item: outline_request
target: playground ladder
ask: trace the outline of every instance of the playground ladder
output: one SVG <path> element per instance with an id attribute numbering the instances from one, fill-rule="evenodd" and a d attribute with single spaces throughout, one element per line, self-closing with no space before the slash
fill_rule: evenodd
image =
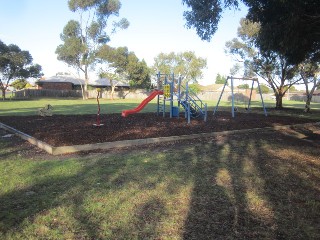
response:
<path id="1" fill-rule="evenodd" d="M 180 100 L 180 103 L 187 112 L 188 110 L 188 108 L 190 108 L 190 112 L 192 117 L 195 118 L 201 116 L 205 116 L 206 112 L 205 104 L 202 101 L 193 91 L 189 89 L 188 91 L 188 95 L 186 98 L 188 99 Z"/>
<path id="2" fill-rule="evenodd" d="M 164 99 L 164 95 L 158 95 L 157 114 L 158 116 L 160 113 L 164 114 L 162 115 L 165 116 L 164 106 L 165 102 Z"/>

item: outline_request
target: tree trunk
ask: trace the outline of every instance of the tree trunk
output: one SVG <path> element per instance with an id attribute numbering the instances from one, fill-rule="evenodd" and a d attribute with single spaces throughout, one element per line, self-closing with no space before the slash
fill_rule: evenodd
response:
<path id="1" fill-rule="evenodd" d="M 1 89 L 2 91 L 2 99 L 5 100 L 6 89 L 5 91 L 5 89 Z"/>
<path id="2" fill-rule="evenodd" d="M 276 97 L 276 107 L 274 108 L 279 109 L 283 109 L 283 94 L 277 94 Z"/>
<path id="3" fill-rule="evenodd" d="M 114 100 L 114 98 L 115 86 L 111 86 L 111 99 Z"/>
<path id="4" fill-rule="evenodd" d="M 84 90 L 84 94 L 83 98 L 84 100 L 88 99 L 88 81 L 89 83 L 88 70 L 86 65 L 85 67 L 85 72 L 84 70 L 85 75 L 85 79 Z"/>
<path id="5" fill-rule="evenodd" d="M 304 112 L 309 113 L 310 112 L 310 108 L 312 96 L 311 94 L 307 94 L 307 99 L 306 100 Z"/>

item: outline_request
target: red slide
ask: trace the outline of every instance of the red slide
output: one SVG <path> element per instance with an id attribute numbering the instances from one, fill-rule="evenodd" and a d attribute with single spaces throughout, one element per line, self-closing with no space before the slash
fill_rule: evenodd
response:
<path id="1" fill-rule="evenodd" d="M 122 113 L 122 117 L 127 117 L 128 115 L 136 113 L 140 111 L 154 98 L 158 95 L 162 95 L 164 91 L 154 90 L 150 95 L 139 104 L 136 108 L 128 110 L 123 110 Z"/>

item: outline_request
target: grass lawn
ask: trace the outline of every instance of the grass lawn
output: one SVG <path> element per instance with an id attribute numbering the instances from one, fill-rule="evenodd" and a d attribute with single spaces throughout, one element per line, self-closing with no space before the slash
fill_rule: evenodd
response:
<path id="1" fill-rule="evenodd" d="M 0 138 L 0 239 L 320 239 L 320 150 L 319 146 L 287 135 L 281 132 L 262 132 L 224 136 L 202 141 L 187 142 L 111 151 L 60 156 L 51 156 L 39 151 L 19 139 Z M 12 101 L 0 102 L 1 114 L 28 114 L 48 103 L 54 105 L 56 113 L 67 114 L 96 113 L 96 101 L 68 100 L 44 100 L 33 101 Z M 136 106 L 140 102 L 102 100 L 103 110 L 116 112 Z M 148 105 L 154 112 L 155 103 Z M 1 137 L 4 132 L 0 129 Z"/>
<path id="2" fill-rule="evenodd" d="M 10 100 L 0 101 L 0 115 L 7 115 L 11 116 L 24 115 L 33 115 L 38 114 L 37 110 L 43 107 L 47 104 L 51 104 L 54 108 L 54 114 L 67 114 L 71 115 L 78 114 L 97 114 L 97 101 L 94 99 L 87 100 L 85 101 L 81 99 L 45 99 L 25 100 Z M 119 100 L 114 100 L 100 99 L 101 114 L 117 113 L 121 113 L 122 110 L 135 108 L 140 104 L 142 100 L 123 99 Z M 302 102 L 284 100 L 284 107 L 295 109 L 300 109 L 303 113 L 304 103 Z M 156 100 L 154 99 L 148 104 L 146 106 L 141 112 L 155 112 L 157 108 Z M 217 111 L 227 110 L 225 111 L 231 111 L 231 102 L 221 102 Z M 260 101 L 253 101 L 251 105 L 254 111 L 263 113 L 262 106 Z M 204 101 L 208 106 L 208 111 L 213 111 L 216 105 L 216 101 Z M 265 101 L 265 105 L 268 110 L 271 109 L 274 113 L 273 109 L 275 105 L 275 101 L 271 100 L 269 101 Z M 320 112 L 320 103 L 312 103 L 311 105 L 312 111 L 317 113 Z M 242 103 L 235 103 L 238 108 L 243 110 L 246 106 Z"/>

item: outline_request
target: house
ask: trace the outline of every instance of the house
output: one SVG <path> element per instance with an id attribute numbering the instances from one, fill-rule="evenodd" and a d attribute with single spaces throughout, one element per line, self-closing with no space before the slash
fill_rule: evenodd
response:
<path id="1" fill-rule="evenodd" d="M 224 84 L 213 84 L 205 86 L 200 86 L 201 91 L 208 92 L 221 92 L 224 86 Z M 225 87 L 224 91 L 229 92 L 231 92 L 231 88 L 229 86 L 225 86 Z"/>
<path id="2" fill-rule="evenodd" d="M 76 78 L 69 75 L 56 75 L 58 76 L 53 76 L 46 79 L 42 79 L 38 81 L 37 80 L 38 89 L 42 89 L 61 90 L 81 90 L 81 85 L 84 85 L 85 83 L 86 82 L 82 79 Z"/>
<path id="3" fill-rule="evenodd" d="M 56 75 L 58 76 L 54 76 L 44 79 L 42 79 L 37 82 L 38 88 L 39 89 L 65 90 L 81 90 L 81 85 L 83 86 L 86 82 L 82 79 L 73 77 L 69 75 Z M 110 88 L 111 90 L 111 84 L 110 80 L 105 78 L 100 78 L 102 79 L 90 80 L 89 79 L 88 87 L 89 91 L 90 89 L 103 88 Z M 129 89 L 130 85 L 126 83 L 124 83 L 120 81 L 113 81 L 113 83 L 117 90 L 122 90 Z"/>
<path id="4" fill-rule="evenodd" d="M 120 81 L 113 80 L 112 83 L 109 79 L 105 78 L 102 78 L 94 80 L 89 80 L 89 84 L 88 85 L 92 88 L 106 88 L 111 89 L 111 84 L 116 87 L 116 90 L 128 90 L 130 87 L 131 86 L 127 83 Z"/>
<path id="5" fill-rule="evenodd" d="M 313 96 L 320 96 L 320 90 L 315 90 L 313 94 Z"/>

